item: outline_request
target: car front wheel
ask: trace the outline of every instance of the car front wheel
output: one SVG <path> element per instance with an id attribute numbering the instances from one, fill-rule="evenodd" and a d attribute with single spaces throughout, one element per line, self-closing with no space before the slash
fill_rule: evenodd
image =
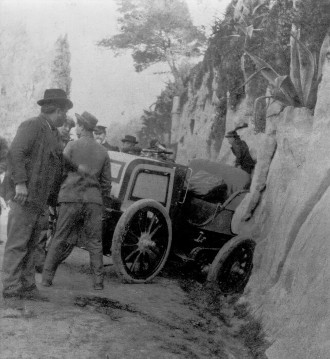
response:
<path id="1" fill-rule="evenodd" d="M 240 292 L 243 290 L 247 283 L 251 274 L 253 266 L 253 256 L 255 245 L 255 243 L 252 239 L 244 237 L 236 236 L 224 245 L 219 251 L 212 263 L 209 269 L 207 280 L 212 283 L 216 284 L 222 294 L 231 294 Z"/>

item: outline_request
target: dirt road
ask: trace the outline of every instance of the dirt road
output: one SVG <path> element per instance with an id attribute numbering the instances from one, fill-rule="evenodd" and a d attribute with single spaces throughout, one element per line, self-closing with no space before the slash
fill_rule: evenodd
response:
<path id="1" fill-rule="evenodd" d="M 150 284 L 141 285 L 121 284 L 116 275 L 109 257 L 105 259 L 106 269 L 105 290 L 100 292 L 92 289 L 89 267 L 88 253 L 77 247 L 67 260 L 61 265 L 55 278 L 53 287 L 46 289 L 38 285 L 42 292 L 50 297 L 50 302 L 38 302 L 26 301 L 25 306 L 32 313 L 24 318 L 8 318 L 0 300 L 0 359 L 56 359 L 78 358 L 83 359 L 122 359 L 203 358 L 207 359 L 216 358 L 264 358 L 264 344 L 261 327 L 248 314 L 245 304 L 232 298 L 225 300 L 220 298 L 216 293 L 207 291 L 203 285 L 182 276 L 178 278 L 159 276 Z M 4 240 L 6 215 L 1 215 L 1 239 Z M 4 243 L 0 247 L 0 261 L 2 262 Z M 40 284 L 41 276 L 37 274 L 36 280 Z"/>

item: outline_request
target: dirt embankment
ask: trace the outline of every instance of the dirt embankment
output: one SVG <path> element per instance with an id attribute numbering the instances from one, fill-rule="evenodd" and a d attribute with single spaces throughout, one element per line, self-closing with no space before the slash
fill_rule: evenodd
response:
<path id="1" fill-rule="evenodd" d="M 204 285 L 195 281 L 186 273 L 181 273 L 168 269 L 151 284 L 141 285 L 129 285 L 120 283 L 115 274 L 110 259 L 106 258 L 106 274 L 105 289 L 102 293 L 91 290 L 91 279 L 89 273 L 88 254 L 80 249 L 76 249 L 66 262 L 61 265 L 55 278 L 54 287 L 40 290 L 50 298 L 50 302 L 36 302 L 28 301 L 24 304 L 30 312 L 29 316 L 17 318 L 8 317 L 1 300 L 0 305 L 0 359 L 55 359 L 88 358 L 92 359 L 187 358 L 229 358 L 234 359 L 265 358 L 263 353 L 267 345 L 263 338 L 263 333 L 259 323 L 255 322 L 248 312 L 246 304 L 235 298 L 221 299 L 215 290 L 206 290 Z M 2 216 L 1 238 L 4 239 L 4 216 Z M 4 243 L 0 247 L 0 257 L 2 261 Z M 42 279 L 37 275 L 38 282 Z"/>

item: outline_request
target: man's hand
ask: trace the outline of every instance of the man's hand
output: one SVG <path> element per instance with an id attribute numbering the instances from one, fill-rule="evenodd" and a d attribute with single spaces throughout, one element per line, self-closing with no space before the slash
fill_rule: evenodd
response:
<path id="1" fill-rule="evenodd" d="M 26 201 L 28 194 L 27 188 L 25 182 L 21 183 L 16 184 L 15 189 L 16 194 L 14 198 L 15 201 L 22 205 L 24 205 Z"/>

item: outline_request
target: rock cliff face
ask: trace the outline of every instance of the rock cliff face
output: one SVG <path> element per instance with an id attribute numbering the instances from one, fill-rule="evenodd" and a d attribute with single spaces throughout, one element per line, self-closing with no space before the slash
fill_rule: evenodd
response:
<path id="1" fill-rule="evenodd" d="M 217 133 L 218 138 L 212 141 L 212 134 L 217 123 L 216 116 L 216 105 L 218 100 L 215 94 L 216 80 L 210 72 L 206 72 L 202 79 L 202 83 L 199 89 L 195 90 L 193 86 L 193 80 L 189 83 L 186 95 L 174 101 L 173 108 L 171 142 L 177 144 L 177 162 L 181 163 L 185 163 L 194 158 L 203 158 L 216 159 L 218 152 L 216 148 L 215 142 L 221 143 L 225 129 L 225 123 L 220 123 Z M 212 86 L 207 86 L 207 82 L 212 82 Z"/>
<path id="2" fill-rule="evenodd" d="M 258 160 L 250 192 L 236 212 L 234 219 L 235 233 L 251 235 L 257 242 L 255 254 L 253 274 L 245 292 L 245 297 L 251 305 L 254 315 L 261 320 L 272 345 L 267 351 L 268 359 L 329 358 L 330 348 L 329 336 L 330 328 L 330 217 L 329 213 L 330 191 L 330 60 L 326 58 L 323 68 L 323 77 L 318 89 L 318 99 L 314 114 L 306 108 L 300 108 L 273 106 L 268 111 L 266 132 L 255 135 L 252 117 L 249 111 L 250 99 L 245 99 L 235 111 L 228 111 L 226 123 L 221 134 L 232 129 L 243 120 L 250 126 L 241 132 L 241 137 L 250 145 L 252 156 Z M 182 138 L 178 147 L 180 160 L 186 160 L 190 157 L 202 157 L 227 163 L 233 163 L 233 158 L 227 141 L 223 141 L 219 153 L 210 153 L 207 144 L 216 110 L 214 104 L 207 99 L 204 106 L 194 112 L 189 109 L 190 99 L 181 112 L 182 123 L 177 123 L 174 131 L 177 138 Z M 191 118 L 195 119 L 193 132 L 189 127 Z"/>
<path id="3" fill-rule="evenodd" d="M 267 352 L 269 358 L 329 358 L 330 346 L 328 335 L 330 327 L 329 297 L 330 289 L 330 219 L 329 214 L 330 192 L 330 126 L 330 106 L 328 101 L 330 94 L 330 61 L 326 60 L 323 69 L 323 77 L 318 90 L 318 99 L 314 116 L 306 109 L 286 108 L 278 117 L 274 118 L 265 137 L 271 137 L 276 141 L 277 147 L 271 162 L 264 192 L 250 220 L 242 223 L 242 218 L 252 209 L 251 202 L 256 195 L 260 183 L 258 176 L 262 171 L 262 167 L 267 167 L 267 161 L 259 161 L 250 194 L 236 213 L 235 222 L 240 233 L 250 233 L 258 242 L 256 250 L 254 271 L 247 290 L 247 296 L 255 309 L 255 314 L 261 318 L 267 331 L 274 342 Z"/>

